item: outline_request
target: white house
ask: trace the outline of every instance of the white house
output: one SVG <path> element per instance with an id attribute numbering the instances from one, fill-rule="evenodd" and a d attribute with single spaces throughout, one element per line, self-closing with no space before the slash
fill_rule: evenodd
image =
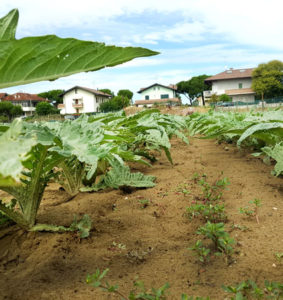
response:
<path id="1" fill-rule="evenodd" d="M 239 101 L 244 102 L 251 102 L 255 101 L 255 92 L 251 89 L 252 79 L 252 74 L 253 68 L 241 69 L 236 69 L 230 68 L 230 69 L 215 75 L 206 79 L 205 82 L 212 84 L 212 91 L 204 91 L 204 96 L 206 99 L 211 97 L 212 94 L 220 95 L 225 94 L 229 95 L 232 99 L 233 102 Z"/>
<path id="2" fill-rule="evenodd" d="M 48 100 L 38 96 L 35 94 L 21 93 L 17 93 L 9 95 L 5 93 L 1 93 L 0 96 L 1 101 L 5 101 L 10 102 L 14 105 L 19 105 L 21 106 L 25 116 L 30 116 L 35 112 L 36 106 L 39 102 L 48 102 Z"/>
<path id="3" fill-rule="evenodd" d="M 61 96 L 63 96 L 63 104 L 59 104 L 58 107 L 60 110 L 60 114 L 74 114 L 89 113 L 98 112 L 100 104 L 105 102 L 109 100 L 112 96 L 103 92 L 97 90 L 79 86 L 75 86 L 70 89 L 64 92 Z"/>
<path id="4" fill-rule="evenodd" d="M 150 107 L 157 103 L 158 104 L 165 104 L 170 103 L 181 104 L 181 100 L 177 97 L 177 86 L 175 85 L 171 85 L 167 86 L 156 83 L 152 85 L 145 88 L 141 88 L 138 92 L 141 96 L 142 100 L 137 100 L 136 99 L 135 104 L 137 107 L 141 107 L 145 106 Z"/>

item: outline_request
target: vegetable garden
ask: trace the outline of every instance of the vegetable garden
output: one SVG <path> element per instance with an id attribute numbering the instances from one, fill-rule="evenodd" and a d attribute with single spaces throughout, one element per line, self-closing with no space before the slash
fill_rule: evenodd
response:
<path id="1" fill-rule="evenodd" d="M 205 114 L 195 114 L 185 117 L 163 114 L 156 110 L 145 110 L 129 116 L 122 112 L 88 116 L 84 115 L 74 121 L 29 123 L 17 119 L 9 126 L 0 126 L 0 226 L 0 299 L 283 299 L 282 211 L 283 135 L 283 115 L 281 110 L 243 113 L 223 113 L 211 111 Z M 2 86 L 56 78 L 76 72 L 95 70 L 107 65 L 112 66 L 139 56 L 155 55 L 152 51 L 140 48 L 118 49 L 101 44 L 67 40 L 70 47 L 106 52 L 109 60 L 97 58 L 87 67 L 71 64 L 70 69 L 58 65 L 57 58 L 63 55 L 65 63 L 70 59 L 78 61 L 86 54 L 57 47 L 65 40 L 50 36 L 40 38 L 40 43 L 48 42 L 49 47 L 44 57 L 50 54 L 51 64 L 60 66 L 39 77 L 40 68 L 32 73 L 13 72 L 13 77 L 3 74 Z M 17 11 L 13 11 L 1 19 L 0 42 L 4 61 L 10 61 L 9 46 L 21 52 L 25 43 L 30 47 L 39 39 L 15 40 L 14 35 L 17 22 Z"/>

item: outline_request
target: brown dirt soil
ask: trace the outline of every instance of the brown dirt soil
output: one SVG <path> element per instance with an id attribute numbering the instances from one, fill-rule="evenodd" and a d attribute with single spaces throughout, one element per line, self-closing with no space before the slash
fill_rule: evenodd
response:
<path id="1" fill-rule="evenodd" d="M 87 274 L 94 273 L 96 269 L 110 269 L 107 278 L 110 283 L 118 283 L 121 292 L 128 293 L 132 288 L 133 282 L 137 277 L 144 282 L 147 287 L 160 287 L 166 282 L 170 283 L 170 294 L 168 299 L 179 299 L 182 293 L 198 296 L 209 296 L 213 299 L 223 299 L 228 296 L 221 288 L 221 284 L 230 285 L 248 279 L 261 283 L 266 279 L 273 281 L 283 281 L 283 262 L 277 263 L 274 253 L 283 251 L 283 180 L 269 175 L 273 167 L 264 165 L 262 161 L 238 150 L 230 145 L 219 145 L 213 140 L 191 139 L 190 145 L 186 145 L 176 140 L 172 140 L 172 155 L 174 162 L 173 168 L 162 154 L 152 168 L 141 166 L 134 166 L 136 170 L 157 176 L 157 186 L 151 189 L 137 190 L 130 194 L 124 194 L 118 190 L 107 191 L 96 193 L 81 193 L 69 202 L 65 202 L 68 196 L 57 184 L 50 184 L 46 191 L 38 216 L 38 222 L 69 226 L 75 214 L 89 214 L 93 222 L 90 238 L 80 240 L 75 234 L 67 233 L 63 234 L 36 232 L 26 232 L 16 229 L 0 239 L 0 299 L 19 300 L 46 299 L 50 300 L 85 299 L 119 299 L 115 296 L 86 285 L 85 280 Z M 186 249 L 201 237 L 194 232 L 204 222 L 196 218 L 191 221 L 184 215 L 186 209 L 200 194 L 200 190 L 191 178 L 195 172 L 207 174 L 207 181 L 213 182 L 220 177 L 228 177 L 231 183 L 223 195 L 228 216 L 228 221 L 224 226 L 237 243 L 234 247 L 233 262 L 228 266 L 223 257 L 216 257 L 205 266 L 201 265 L 191 251 Z M 248 201 L 258 198 L 262 200 L 262 206 L 259 210 L 259 225 L 253 217 L 249 219 L 239 214 L 239 208 L 249 205 Z M 177 191 L 182 183 L 191 192 L 188 196 Z M 232 228 L 233 224 L 249 227 L 247 231 Z M 139 200 L 149 199 L 149 205 L 143 208 Z M 125 245 L 126 249 L 114 246 L 112 242 Z M 209 240 L 204 241 L 209 246 Z"/>

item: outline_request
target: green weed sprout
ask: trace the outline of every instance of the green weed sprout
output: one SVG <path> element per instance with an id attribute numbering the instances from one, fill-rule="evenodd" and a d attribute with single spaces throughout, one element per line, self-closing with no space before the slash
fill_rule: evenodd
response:
<path id="1" fill-rule="evenodd" d="M 277 300 L 282 299 L 283 293 L 283 284 L 276 282 L 270 282 L 266 280 L 264 283 L 264 288 L 259 287 L 254 281 L 250 280 L 247 280 L 242 282 L 235 286 L 222 286 L 222 287 L 226 292 L 234 294 L 234 297 L 230 298 L 231 300 L 235 300 L 260 299 L 270 299 Z"/>
<path id="2" fill-rule="evenodd" d="M 147 289 L 142 281 L 134 281 L 134 289 L 138 289 L 140 291 L 130 290 L 129 297 L 118 291 L 118 285 L 112 285 L 107 282 L 104 278 L 108 273 L 109 269 L 105 269 L 102 273 L 98 268 L 95 273 L 91 275 L 88 275 L 85 282 L 95 288 L 99 288 L 104 291 L 115 294 L 120 297 L 121 300 L 164 300 L 168 299 L 167 296 L 167 291 L 170 287 L 168 283 L 166 283 L 161 287 L 157 289 L 154 288 L 153 287 L 149 293 Z M 185 294 L 181 294 L 181 300 L 210 300 L 210 297 L 199 297 L 189 296 Z"/>
<path id="3" fill-rule="evenodd" d="M 198 258 L 201 263 L 206 264 L 209 260 L 210 262 L 210 255 L 209 257 L 210 251 L 210 249 L 203 246 L 202 242 L 203 241 L 199 240 L 195 243 L 195 245 L 187 249 L 194 251 L 197 256 L 198 254 Z"/>
<path id="4" fill-rule="evenodd" d="M 262 204 L 261 205 L 261 200 L 256 198 L 253 200 L 248 202 L 255 205 L 253 206 L 255 207 L 251 208 L 248 206 L 241 208 L 239 208 L 239 212 L 242 214 L 247 215 L 245 216 L 250 217 L 254 216 L 255 217 L 258 224 L 261 224 L 259 223 L 259 219 L 258 212 L 259 208 Z"/>
<path id="5" fill-rule="evenodd" d="M 205 225 L 205 226 L 201 227 L 197 230 L 197 234 L 201 234 L 207 237 L 213 241 L 215 249 L 219 251 L 220 252 L 216 252 L 217 255 L 221 255 L 224 254 L 225 256 L 226 262 L 229 263 L 230 258 L 233 253 L 233 249 L 232 245 L 235 244 L 235 240 L 229 236 L 229 234 L 225 231 L 224 224 L 222 223 L 215 223 L 215 224 L 208 221 Z"/>

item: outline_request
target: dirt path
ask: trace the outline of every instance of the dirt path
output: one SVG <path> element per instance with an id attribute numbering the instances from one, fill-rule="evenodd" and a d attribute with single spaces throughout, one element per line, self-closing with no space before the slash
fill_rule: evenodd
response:
<path id="1" fill-rule="evenodd" d="M 222 284 L 228 285 L 247 279 L 252 279 L 260 283 L 267 279 L 273 281 L 283 281 L 283 263 L 279 264 L 275 259 L 275 252 L 283 252 L 283 180 L 270 175 L 271 167 L 264 165 L 260 160 L 240 152 L 231 145 L 218 145 L 212 140 L 192 139 L 189 146 L 174 140 L 172 146 L 173 168 L 162 155 L 152 168 L 137 166 L 138 170 L 157 176 L 157 186 L 151 189 L 139 190 L 127 195 L 119 191 L 80 194 L 69 202 L 64 202 L 68 196 L 55 184 L 50 185 L 45 194 L 38 218 L 39 223 L 50 223 L 69 226 L 74 214 L 89 214 L 93 221 L 91 237 L 81 241 L 73 234 L 27 233 L 19 230 L 5 237 L 0 240 L 0 299 L 18 300 L 101 299 L 118 299 L 85 284 L 86 275 L 94 272 L 98 268 L 102 270 L 109 267 L 108 282 L 119 284 L 121 290 L 128 294 L 137 275 L 148 287 L 159 287 L 167 281 L 171 285 L 169 299 L 180 299 L 181 292 L 197 296 L 209 296 L 213 299 L 224 299 L 226 295 L 221 288 Z M 224 199 L 229 221 L 224 225 L 237 242 L 235 246 L 234 262 L 228 266 L 222 257 L 214 258 L 207 266 L 202 266 L 187 248 L 193 245 L 199 237 L 195 232 L 198 227 L 204 223 L 197 219 L 190 221 L 184 215 L 186 208 L 198 195 L 199 191 L 191 177 L 196 171 L 200 174 L 206 173 L 208 182 L 212 182 L 221 176 L 228 177 L 231 183 L 224 193 Z M 260 224 L 239 214 L 239 209 L 255 198 L 261 198 L 262 206 L 259 211 Z M 177 191 L 181 185 L 190 191 L 189 196 Z M 249 227 L 247 231 L 231 228 L 233 224 Z M 148 206 L 144 205 L 145 201 L 140 200 L 148 200 Z"/>

